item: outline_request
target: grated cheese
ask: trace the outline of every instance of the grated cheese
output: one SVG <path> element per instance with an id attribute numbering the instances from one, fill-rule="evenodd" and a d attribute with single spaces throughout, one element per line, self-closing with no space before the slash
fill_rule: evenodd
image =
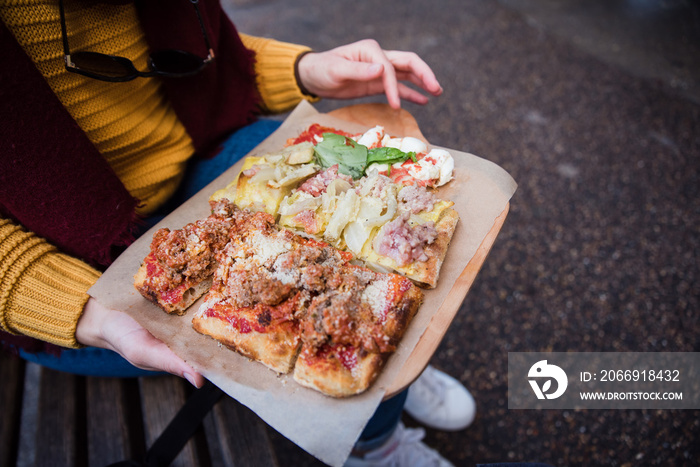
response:
<path id="1" fill-rule="evenodd" d="M 361 300 L 369 304 L 374 316 L 379 319 L 383 319 L 385 315 L 385 311 L 388 304 L 387 295 L 389 290 L 388 283 L 388 278 L 381 278 L 383 279 L 374 281 L 365 288 L 361 297 Z"/>
<path id="2" fill-rule="evenodd" d="M 251 239 L 252 249 L 255 253 L 254 257 L 261 265 L 277 258 L 277 256 L 290 250 L 291 244 L 284 238 L 277 238 L 280 236 L 271 236 L 265 235 L 259 232 L 257 232 Z"/>

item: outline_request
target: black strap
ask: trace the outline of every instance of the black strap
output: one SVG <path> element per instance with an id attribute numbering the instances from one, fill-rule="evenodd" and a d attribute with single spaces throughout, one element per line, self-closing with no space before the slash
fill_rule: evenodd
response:
<path id="1" fill-rule="evenodd" d="M 170 465 L 200 425 L 204 418 L 223 395 L 223 391 L 209 381 L 204 386 L 193 393 L 148 451 L 143 461 L 124 460 L 110 465 L 109 467 L 164 467 Z"/>

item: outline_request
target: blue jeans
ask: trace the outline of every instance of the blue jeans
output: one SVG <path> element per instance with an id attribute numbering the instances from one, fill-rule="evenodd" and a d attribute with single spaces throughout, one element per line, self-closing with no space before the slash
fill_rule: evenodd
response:
<path id="1" fill-rule="evenodd" d="M 222 145 L 222 149 L 215 157 L 208 159 L 192 159 L 187 168 L 187 172 L 181 185 L 168 203 L 147 220 L 146 230 L 203 188 L 249 152 L 280 126 L 280 121 L 262 119 L 235 132 Z M 97 348 L 83 348 L 81 349 L 64 349 L 59 356 L 46 353 L 30 353 L 20 350 L 20 356 L 29 361 L 60 371 L 88 376 L 117 377 L 137 377 L 158 374 L 136 368 L 114 351 Z M 361 442 L 368 441 L 370 446 L 378 445 L 389 437 L 399 422 L 406 396 L 405 392 L 381 404 L 360 437 Z"/>

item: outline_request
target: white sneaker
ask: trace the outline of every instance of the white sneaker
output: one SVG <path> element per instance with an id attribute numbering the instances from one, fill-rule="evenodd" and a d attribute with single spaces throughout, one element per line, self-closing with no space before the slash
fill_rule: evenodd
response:
<path id="1" fill-rule="evenodd" d="M 400 422 L 391 436 L 384 445 L 360 457 L 350 456 L 343 467 L 455 467 L 436 451 L 430 448 L 421 442 L 426 433 L 422 428 L 414 429 L 408 429 Z"/>
<path id="2" fill-rule="evenodd" d="M 468 427 L 474 420 L 476 413 L 476 407 L 475 400 L 466 388 L 456 379 L 432 367 L 428 366 L 421 375 L 409 388 L 407 399 L 404 408 L 413 418 L 425 425 L 432 428 L 445 431 L 456 431 Z"/>

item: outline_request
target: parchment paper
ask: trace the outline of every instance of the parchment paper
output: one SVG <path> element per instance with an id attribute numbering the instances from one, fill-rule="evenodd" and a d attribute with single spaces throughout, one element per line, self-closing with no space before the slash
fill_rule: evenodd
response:
<path id="1" fill-rule="evenodd" d="M 213 192 L 231 182 L 240 171 L 242 160 L 237 163 L 130 246 L 112 265 L 88 292 L 107 307 L 126 312 L 207 378 L 231 396 L 251 409 L 276 430 L 325 463 L 334 466 L 343 464 L 360 433 L 382 399 L 388 386 L 395 378 L 446 296 L 509 201 L 517 185 L 507 172 L 491 162 L 470 154 L 449 149 L 455 160 L 454 180 L 439 190 L 439 197 L 454 201 L 460 220 L 441 272 L 437 289 L 426 290 L 424 303 L 406 333 L 397 350 L 373 386 L 363 394 L 345 399 L 334 399 L 298 385 L 290 375 L 279 376 L 259 363 L 251 361 L 216 343 L 213 339 L 196 333 L 191 327 L 191 319 L 202 300 L 193 305 L 184 316 L 168 315 L 142 297 L 133 287 L 133 277 L 148 252 L 153 233 L 160 227 L 178 229 L 191 222 L 209 215 L 208 199 Z M 318 113 L 310 104 L 301 103 L 279 128 L 248 155 L 260 155 L 281 149 L 288 138 L 296 136 L 313 122 L 353 132 L 362 132 L 377 123 L 373 122 L 364 127 Z"/>

